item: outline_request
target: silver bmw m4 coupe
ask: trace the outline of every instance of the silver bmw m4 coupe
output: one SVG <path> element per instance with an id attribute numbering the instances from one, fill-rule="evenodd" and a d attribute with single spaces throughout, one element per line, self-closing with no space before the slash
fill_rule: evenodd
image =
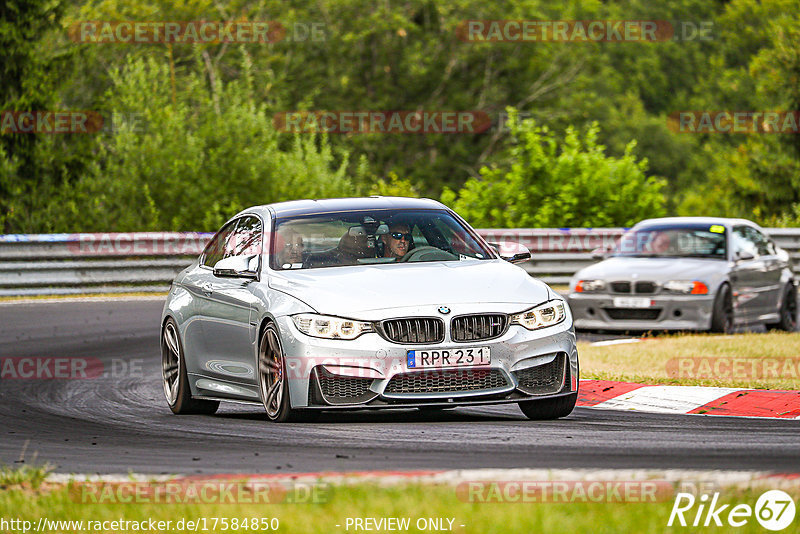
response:
<path id="1" fill-rule="evenodd" d="M 506 243 L 487 244 L 459 215 L 434 200 L 391 197 L 293 201 L 249 208 L 236 215 L 217 232 L 198 259 L 175 278 L 164 307 L 161 325 L 163 385 L 168 404 L 174 413 L 214 413 L 222 400 L 263 405 L 270 421 L 281 422 L 310 418 L 323 410 L 408 408 L 439 409 L 470 405 L 516 403 L 530 419 L 550 419 L 568 416 L 577 401 L 579 366 L 571 313 L 564 299 L 513 263 L 531 258 L 523 246 Z"/>

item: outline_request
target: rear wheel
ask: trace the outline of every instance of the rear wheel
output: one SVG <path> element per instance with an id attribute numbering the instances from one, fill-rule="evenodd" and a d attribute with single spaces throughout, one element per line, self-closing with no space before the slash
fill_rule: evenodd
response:
<path id="1" fill-rule="evenodd" d="M 577 392 L 566 396 L 539 400 L 526 401 L 518 403 L 521 410 L 530 420 L 549 420 L 556 419 L 568 416 L 574 409 L 577 399 Z"/>
<path id="2" fill-rule="evenodd" d="M 719 290 L 714 302 L 710 331 L 716 333 L 730 333 L 733 329 L 733 300 L 730 285 L 724 284 Z"/>
<path id="3" fill-rule="evenodd" d="M 186 368 L 184 354 L 176 323 L 172 318 L 168 318 L 163 327 L 161 344 L 162 358 L 162 377 L 165 396 L 169 406 L 174 414 L 212 414 L 216 412 L 219 406 L 219 401 L 192 399 Z"/>
<path id="4" fill-rule="evenodd" d="M 780 318 L 779 322 L 767 324 L 767 328 L 793 332 L 797 329 L 797 289 L 792 285 L 787 285 L 784 291 L 781 307 L 779 312 Z"/>

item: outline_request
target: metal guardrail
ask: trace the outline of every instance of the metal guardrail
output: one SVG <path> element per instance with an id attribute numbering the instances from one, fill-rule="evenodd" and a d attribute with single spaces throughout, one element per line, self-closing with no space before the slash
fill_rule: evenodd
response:
<path id="1" fill-rule="evenodd" d="M 88 234 L 0 235 L 0 296 L 130 292 L 166 292 L 173 277 L 200 254 L 212 233 L 143 232 L 139 233 L 108 233 Z M 625 229 L 620 228 L 566 229 L 485 229 L 477 231 L 490 242 L 508 241 L 526 245 L 532 253 L 532 261 L 522 264 L 526 271 L 550 284 L 566 284 L 576 271 L 597 261 L 591 254 L 592 250 L 613 244 Z M 796 270 L 800 267 L 800 228 L 772 228 L 766 230 L 779 246 L 789 252 Z"/>

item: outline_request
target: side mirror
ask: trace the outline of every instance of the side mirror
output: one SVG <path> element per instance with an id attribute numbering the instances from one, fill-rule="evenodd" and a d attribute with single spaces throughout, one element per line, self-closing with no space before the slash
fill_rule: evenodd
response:
<path id="1" fill-rule="evenodd" d="M 219 277 L 239 278 L 258 279 L 258 260 L 259 256 L 254 255 L 248 256 L 232 256 L 221 260 L 214 265 L 213 274 Z"/>
<path id="2" fill-rule="evenodd" d="M 736 252 L 736 260 L 739 261 L 745 261 L 754 259 L 755 255 L 748 251 L 741 250 Z"/>
<path id="3" fill-rule="evenodd" d="M 531 260 L 531 254 L 528 248 L 522 244 L 511 242 L 500 242 L 498 243 L 489 243 L 498 253 L 503 260 L 516 264 Z"/>

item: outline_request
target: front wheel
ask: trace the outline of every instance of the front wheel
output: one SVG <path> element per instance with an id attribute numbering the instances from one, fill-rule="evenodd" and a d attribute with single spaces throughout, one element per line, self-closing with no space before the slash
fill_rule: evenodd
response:
<path id="1" fill-rule="evenodd" d="M 573 410 L 577 401 L 577 392 L 566 396 L 539 400 L 526 401 L 518 403 L 521 410 L 530 420 L 549 420 L 556 419 L 568 416 Z"/>
<path id="2" fill-rule="evenodd" d="M 727 334 L 732 332 L 734 320 L 733 317 L 733 300 L 731 290 L 729 285 L 725 284 L 720 287 L 714 302 L 710 331 L 716 333 L 722 333 Z"/>
<path id="3" fill-rule="evenodd" d="M 276 325 L 272 323 L 268 323 L 261 336 L 259 347 L 259 371 L 261 396 L 268 418 L 273 422 L 280 423 L 314 419 L 316 413 L 305 414 L 291 408 L 286 362 L 283 353 Z"/>
<path id="4" fill-rule="evenodd" d="M 797 289 L 792 285 L 787 285 L 784 291 L 781 307 L 779 311 L 780 318 L 779 322 L 766 325 L 768 329 L 774 329 L 792 332 L 797 329 Z"/>

